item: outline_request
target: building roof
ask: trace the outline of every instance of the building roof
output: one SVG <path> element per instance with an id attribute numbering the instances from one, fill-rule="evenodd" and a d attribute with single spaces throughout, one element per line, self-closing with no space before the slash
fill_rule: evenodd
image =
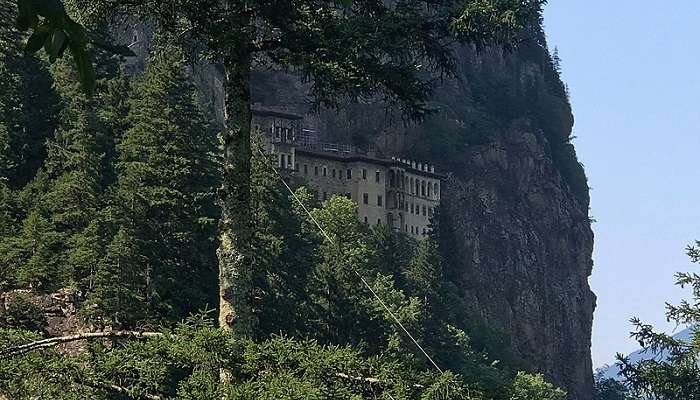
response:
<path id="1" fill-rule="evenodd" d="M 287 111 L 278 110 L 263 108 L 252 108 L 251 111 L 253 115 L 260 116 L 269 116 L 276 117 L 293 120 L 300 120 L 304 117 Z"/>
<path id="2" fill-rule="evenodd" d="M 357 154 L 337 154 L 301 148 L 296 148 L 296 153 L 300 155 L 304 155 L 312 157 L 325 159 L 333 161 L 346 162 L 363 162 L 380 165 L 388 167 L 399 167 L 404 169 L 411 173 L 437 179 L 445 179 L 446 175 L 438 173 L 421 170 L 414 168 L 407 164 L 398 160 L 387 159 Z"/>

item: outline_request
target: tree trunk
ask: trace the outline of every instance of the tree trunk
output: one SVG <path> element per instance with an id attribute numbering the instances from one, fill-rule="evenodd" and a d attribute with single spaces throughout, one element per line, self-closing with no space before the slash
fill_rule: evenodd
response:
<path id="1" fill-rule="evenodd" d="M 220 225 L 220 244 L 217 252 L 219 261 L 219 324 L 221 328 L 241 336 L 252 336 L 254 321 L 250 302 L 252 287 L 251 247 L 253 235 L 251 204 L 251 132 L 250 85 L 251 56 L 249 50 L 244 46 L 233 48 L 224 58 L 224 88 L 225 102 L 224 109 L 223 156 L 223 174 L 220 195 L 222 214 Z"/>

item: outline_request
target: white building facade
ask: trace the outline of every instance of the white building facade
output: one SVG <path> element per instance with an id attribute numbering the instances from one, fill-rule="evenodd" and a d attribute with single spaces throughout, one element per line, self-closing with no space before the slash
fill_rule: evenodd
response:
<path id="1" fill-rule="evenodd" d="M 431 219 L 440 201 L 442 176 L 436 173 L 433 167 L 426 164 L 395 158 L 387 159 L 358 154 L 348 146 L 323 144 L 309 138 L 301 125 L 302 117 L 289 113 L 253 109 L 253 128 L 266 133 L 268 152 L 273 155 L 273 162 L 276 167 L 304 180 L 318 193 L 319 200 L 323 201 L 334 195 L 344 196 L 354 201 L 358 206 L 358 219 L 370 225 L 384 225 L 418 239 L 423 238 L 429 231 Z M 305 136 L 302 144 L 295 140 L 301 135 Z"/>

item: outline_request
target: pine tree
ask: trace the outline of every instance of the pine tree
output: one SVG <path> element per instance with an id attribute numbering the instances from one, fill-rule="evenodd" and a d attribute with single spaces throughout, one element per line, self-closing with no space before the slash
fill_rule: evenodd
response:
<path id="1" fill-rule="evenodd" d="M 20 234 L 6 245 L 7 257 L 3 257 L 0 262 L 14 271 L 17 285 L 27 286 L 43 291 L 49 291 L 72 284 L 79 284 L 84 277 L 83 272 L 84 266 L 73 264 L 72 252 L 81 251 L 80 246 L 93 246 L 92 242 L 75 241 L 76 237 L 95 219 L 100 205 L 101 158 L 97 147 L 98 125 L 93 111 L 94 105 L 82 92 L 71 68 L 65 61 L 53 65 L 53 74 L 60 83 L 56 88 L 61 97 L 60 119 L 54 136 L 47 144 L 47 157 L 41 169 L 25 189 L 29 201 L 25 204 L 29 209 Z M 12 258 L 12 254 L 25 256 Z"/>
<path id="2" fill-rule="evenodd" d="M 0 24 L 0 123 L 0 137 L 0 144 L 7 147 L 1 150 L 12 164 L 12 168 L 1 172 L 8 186 L 15 190 L 20 189 L 31 180 L 46 156 L 45 141 L 52 136 L 57 121 L 58 99 L 53 87 L 53 80 L 44 61 L 34 56 L 25 56 L 23 49 L 26 35 L 18 33 L 9 22 L 16 18 L 17 8 L 12 2 L 4 1 L 0 3 L 0 14 L 7 23 Z"/>
<path id="3" fill-rule="evenodd" d="M 256 337 L 265 338 L 281 333 L 293 336 L 302 336 L 308 332 L 306 321 L 309 314 L 309 301 L 305 288 L 309 273 L 317 259 L 315 252 L 318 245 L 318 236 L 304 232 L 304 222 L 308 218 L 299 207 L 272 169 L 270 158 L 255 151 L 252 160 L 252 192 L 253 218 L 256 228 L 253 243 L 255 269 L 253 285 L 255 295 L 251 301 L 257 322 Z M 294 193 L 312 209 L 315 205 L 315 197 L 302 186 Z M 263 144 L 263 135 L 255 135 L 253 144 L 257 149 Z"/>
<path id="4" fill-rule="evenodd" d="M 676 273 L 676 285 L 682 288 L 689 287 L 692 293 L 692 298 L 683 300 L 677 305 L 667 304 L 666 319 L 679 325 L 687 325 L 691 330 L 691 340 L 682 340 L 663 333 L 658 333 L 651 325 L 645 324 L 635 317 L 632 321 L 636 329 L 631 335 L 642 347 L 646 353 L 658 356 L 636 362 L 632 361 L 620 354 L 616 355 L 621 369 L 620 374 L 632 396 L 647 399 L 669 400 L 682 399 L 695 399 L 700 397 L 700 366 L 697 361 L 700 350 L 700 292 L 700 276 L 696 273 L 684 273 Z M 693 245 L 688 246 L 686 250 L 691 262 L 700 265 L 700 241 L 696 241 Z"/>
<path id="5" fill-rule="evenodd" d="M 3 241 L 2 238 L 9 235 L 16 230 L 17 226 L 16 215 L 16 211 L 14 205 L 15 199 L 15 195 L 9 186 L 9 175 L 13 168 L 13 164 L 11 159 L 9 134 L 3 121 L 0 121 L 0 241 Z"/>
<path id="6" fill-rule="evenodd" d="M 560 57 L 558 48 L 556 46 L 551 56 L 552 64 L 556 72 L 561 75 L 562 71 L 562 64 L 561 66 L 562 61 Z"/>
<path id="7" fill-rule="evenodd" d="M 173 49 L 166 49 L 152 60 L 144 77 L 134 84 L 129 107 L 129 127 L 117 146 L 116 182 L 111 191 L 110 205 L 106 213 L 115 234 L 101 263 L 96 289 L 88 304 L 96 306 L 96 314 L 106 317 L 121 312 L 129 317 L 113 321 L 128 325 L 142 321 L 177 320 L 188 313 L 214 303 L 216 267 L 213 237 L 216 213 L 213 200 L 213 189 L 217 181 L 217 164 L 213 154 L 216 149 L 216 135 L 195 95 L 195 89 L 186 72 L 181 54 Z"/>

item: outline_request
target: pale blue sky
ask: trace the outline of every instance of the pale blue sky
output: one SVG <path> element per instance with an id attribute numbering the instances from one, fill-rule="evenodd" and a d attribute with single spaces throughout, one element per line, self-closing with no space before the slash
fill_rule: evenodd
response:
<path id="1" fill-rule="evenodd" d="M 574 129 L 575 143 L 580 159 L 585 165 L 592 191 L 591 215 L 598 221 L 593 225 L 596 236 L 594 256 L 595 266 L 590 282 L 598 297 L 593 330 L 593 351 L 594 367 L 612 361 L 616 351 L 627 353 L 638 347 L 629 337 L 629 318 L 635 316 L 670 331 L 674 328 L 664 318 L 664 302 L 677 300 L 687 293 L 673 286 L 675 271 L 695 269 L 684 254 L 684 247 L 700 235 L 700 170 L 698 166 L 700 115 L 700 0 L 551 0 L 545 11 L 545 22 L 550 48 L 558 47 L 562 62 L 564 80 L 569 85 L 576 122 Z"/>

